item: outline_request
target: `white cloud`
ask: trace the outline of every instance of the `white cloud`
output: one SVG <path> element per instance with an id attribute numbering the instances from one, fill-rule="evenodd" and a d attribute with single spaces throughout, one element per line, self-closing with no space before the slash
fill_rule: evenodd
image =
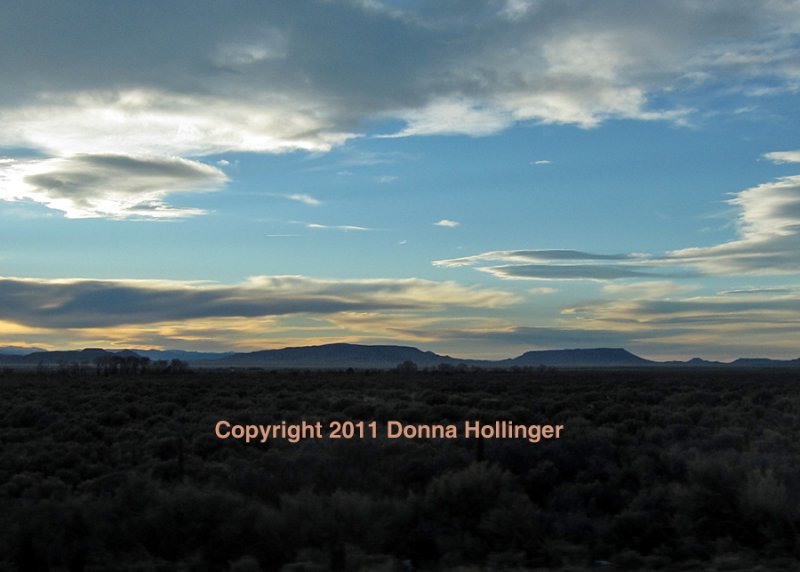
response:
<path id="1" fill-rule="evenodd" d="M 319 200 L 307 194 L 293 194 L 285 196 L 287 199 L 299 202 L 311 206 L 318 206 L 322 204 Z"/>
<path id="2" fill-rule="evenodd" d="M 548 165 L 552 164 L 552 161 L 548 160 L 537 160 L 533 162 L 532 163 L 532 164 L 537 165 Z"/>
<path id="3" fill-rule="evenodd" d="M 737 223 L 739 239 L 708 247 L 687 248 L 667 253 L 665 263 L 690 265 L 710 274 L 791 274 L 800 272 L 800 176 L 790 176 L 739 192 L 728 202 L 739 209 Z"/>
<path id="4" fill-rule="evenodd" d="M 776 164 L 789 163 L 800 163 L 800 150 L 793 151 L 771 152 L 764 154 L 763 157 Z"/>
<path id="5" fill-rule="evenodd" d="M 481 136 L 496 133 L 510 127 L 514 121 L 512 115 L 501 108 L 486 106 L 476 102 L 472 102 L 459 99 L 440 98 L 423 107 L 402 111 L 397 113 L 407 124 L 405 128 L 399 132 L 385 137 L 402 137 L 431 135 L 462 134 L 474 136 Z"/>
<path id="6" fill-rule="evenodd" d="M 228 178 L 218 168 L 198 162 L 174 157 L 131 156 L 123 155 L 77 155 L 69 157 L 6 162 L 0 165 L 0 199 L 8 201 L 32 201 L 63 212 L 67 218 L 89 218 L 106 217 L 116 219 L 140 218 L 145 219 L 160 219 L 179 218 L 202 214 L 198 209 L 172 207 L 164 201 L 169 194 L 218 190 Z"/>
<path id="7" fill-rule="evenodd" d="M 432 224 L 436 226 L 438 226 L 450 228 L 454 228 L 460 225 L 460 223 L 459 222 L 447 219 L 442 219 Z"/>
<path id="8" fill-rule="evenodd" d="M 139 89 L 40 94 L 31 102 L 4 110 L 4 120 L 0 124 L 0 145 L 29 147 L 56 156 L 109 153 L 198 156 L 231 152 L 278 153 L 297 150 L 325 152 L 355 135 L 337 131 L 323 113 L 304 112 L 302 103 L 268 95 L 234 98 L 230 97 L 172 93 L 163 90 Z"/>
<path id="9" fill-rule="evenodd" d="M 366 227 L 351 225 L 326 225 L 315 223 L 310 223 L 305 226 L 310 229 L 325 230 L 336 230 L 348 232 L 351 231 L 369 231 L 373 229 Z"/>
<path id="10" fill-rule="evenodd" d="M 484 262 L 497 261 L 525 264 L 536 263 L 561 262 L 572 264 L 576 262 L 623 261 L 639 258 L 632 254 L 598 254 L 566 249 L 532 249 L 530 250 L 492 251 L 481 254 L 452 259 L 433 261 L 434 266 L 450 267 L 469 266 Z"/>

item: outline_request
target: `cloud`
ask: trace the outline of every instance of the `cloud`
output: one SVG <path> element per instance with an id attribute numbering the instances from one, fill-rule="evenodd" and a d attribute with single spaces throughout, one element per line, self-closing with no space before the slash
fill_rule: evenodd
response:
<path id="1" fill-rule="evenodd" d="M 663 299 L 655 283 L 648 283 L 653 287 L 648 298 L 645 288 L 633 293 L 619 290 L 611 292 L 619 298 L 586 300 L 563 308 L 557 321 L 550 326 L 530 326 L 514 325 L 503 327 L 425 330 L 429 335 L 451 340 L 472 340 L 486 347 L 496 347 L 505 352 L 515 347 L 522 351 L 533 348 L 554 348 L 623 346 L 647 357 L 686 359 L 702 352 L 706 358 L 725 359 L 762 354 L 767 356 L 795 358 L 800 354 L 800 346 L 794 334 L 800 321 L 800 291 L 755 293 L 744 296 L 714 295 Z"/>
<path id="2" fill-rule="evenodd" d="M 649 329 L 665 326 L 697 327 L 705 330 L 724 326 L 729 330 L 745 332 L 757 322 L 763 327 L 786 329 L 796 325 L 800 319 L 800 298 L 795 295 L 743 299 L 724 296 L 711 296 L 677 299 L 595 300 L 570 306 L 562 311 L 568 315 L 577 316 L 596 325 L 619 326 L 627 324 L 628 328 Z"/>
<path id="3" fill-rule="evenodd" d="M 502 330 L 447 332 L 446 336 L 451 336 L 455 339 L 471 339 L 508 346 L 524 346 L 528 348 L 560 349 L 569 348 L 590 348 L 628 345 L 636 338 L 636 334 L 615 330 L 595 330 L 552 327 L 529 327 L 519 326 Z"/>
<path id="4" fill-rule="evenodd" d="M 4 120 L 0 125 L 0 145 L 29 147 L 54 156 L 103 153 L 200 156 L 236 151 L 245 152 L 280 153 L 295 150 L 326 151 L 352 137 L 351 133 L 339 132 L 327 125 L 324 117 L 293 109 L 294 104 L 264 96 L 244 99 L 198 93 L 174 93 L 153 88 L 139 88 L 126 90 L 112 89 L 101 91 L 38 94 L 34 99 L 4 111 Z"/>
<path id="5" fill-rule="evenodd" d="M 0 24 L 0 73 L 11 80 L 0 84 L 0 147 L 27 148 L 47 158 L 67 160 L 82 154 L 196 158 L 223 153 L 325 152 L 364 134 L 364 125 L 398 125 L 388 136 L 421 136 L 441 134 L 490 135 L 519 123 L 558 123 L 590 128 L 612 119 L 691 121 L 696 92 L 758 94 L 800 86 L 800 51 L 795 34 L 800 16 L 797 2 L 767 1 L 755 8 L 745 0 L 706 3 L 653 0 L 645 4 L 508 0 L 503 2 L 431 3 L 333 2 L 249 3 L 232 10 L 222 2 L 178 0 L 161 12 L 142 10 L 134 4 L 56 6 L 32 2 L 5 14 Z"/>
<path id="6" fill-rule="evenodd" d="M 460 223 L 459 222 L 447 219 L 442 219 L 432 224 L 436 226 L 438 226 L 450 228 L 454 228 L 460 225 Z"/>
<path id="7" fill-rule="evenodd" d="M 727 202 L 740 210 L 737 219 L 738 239 L 712 246 L 687 248 L 670 252 L 664 257 L 665 263 L 688 265 L 708 274 L 729 275 L 758 274 L 765 275 L 792 274 L 800 272 L 800 176 L 790 176 L 739 192 Z"/>
<path id="8" fill-rule="evenodd" d="M 545 295 L 553 294 L 559 291 L 555 288 L 549 287 L 538 287 L 536 288 L 531 288 L 526 291 L 534 296 Z"/>
<path id="9" fill-rule="evenodd" d="M 471 256 L 433 261 L 434 266 L 447 267 L 472 266 L 501 278 L 514 279 L 579 280 L 610 280 L 641 277 L 684 278 L 706 275 L 790 275 L 800 272 L 800 176 L 788 176 L 737 193 L 727 202 L 738 209 L 736 220 L 737 238 L 717 245 L 679 249 L 658 255 L 632 253 L 624 254 L 600 254 L 571 250 L 524 250 L 492 251 Z M 512 264 L 496 265 L 499 261 Z"/>
<path id="10" fill-rule="evenodd" d="M 788 163 L 800 163 L 800 150 L 793 151 L 771 152 L 764 154 L 763 157 L 777 164 Z"/>
<path id="11" fill-rule="evenodd" d="M 531 13 L 541 8 L 543 3 L 538 0 L 506 0 L 503 6 L 499 12 L 500 15 L 514 21 L 520 20 L 526 17 Z"/>
<path id="12" fill-rule="evenodd" d="M 691 290 L 694 287 L 686 285 L 679 285 L 671 281 L 650 281 L 630 283 L 612 283 L 606 284 L 602 287 L 602 291 L 607 294 L 628 299 L 649 299 L 667 297 Z"/>
<path id="13" fill-rule="evenodd" d="M 321 230 L 336 230 L 348 232 L 351 231 L 368 231 L 373 230 L 366 227 L 351 225 L 326 225 L 315 223 L 310 223 L 305 226 L 310 229 Z"/>
<path id="14" fill-rule="evenodd" d="M 501 290 L 463 286 L 452 282 L 436 282 L 419 279 L 324 280 L 298 276 L 258 276 L 238 285 L 222 285 L 209 283 L 135 280 L 53 280 L 0 278 L 0 321 L 38 328 L 97 328 L 215 318 L 247 318 L 302 314 L 326 315 L 341 312 L 366 312 L 384 310 L 418 310 L 433 311 L 451 307 L 499 308 L 517 303 L 518 297 Z"/>
<path id="15" fill-rule="evenodd" d="M 449 339 L 446 332 L 453 331 L 468 331 L 476 329 L 498 328 L 507 325 L 504 321 L 492 318 L 459 316 L 423 316 L 407 313 L 343 312 L 326 317 L 325 320 L 364 339 L 379 340 L 383 342 L 395 343 L 400 340 L 422 343 L 445 341 Z"/>
<path id="16" fill-rule="evenodd" d="M 800 292 L 800 287 L 792 286 L 788 286 L 784 287 L 767 287 L 756 288 L 754 287 L 725 290 L 718 293 L 723 296 L 751 296 L 772 295 L 785 295 L 794 294 Z"/>
<path id="17" fill-rule="evenodd" d="M 311 206 L 318 206 L 322 204 L 319 200 L 307 194 L 293 194 L 285 196 L 287 199 L 299 202 Z"/>
<path id="18" fill-rule="evenodd" d="M 658 268 L 640 263 L 641 256 L 636 254 L 600 254 L 564 249 L 541 249 L 537 250 L 523 250 L 493 251 L 471 256 L 433 261 L 434 266 L 447 267 L 478 266 L 478 270 L 505 279 L 536 280 L 591 280 L 596 281 L 657 276 Z M 511 262 L 511 264 L 480 266 L 487 263 Z"/>
<path id="19" fill-rule="evenodd" d="M 398 113 L 407 126 L 398 133 L 382 137 L 401 137 L 431 135 L 462 134 L 477 136 L 487 135 L 499 132 L 511 126 L 514 122 L 512 115 L 505 110 L 484 106 L 475 102 L 446 99 L 442 99 L 431 102 L 422 108 L 405 111 Z"/>
<path id="20" fill-rule="evenodd" d="M 794 335 L 800 322 L 800 298 L 787 296 L 731 298 L 726 296 L 707 296 L 668 300 L 647 299 L 631 300 L 595 300 L 573 305 L 563 310 L 563 321 L 579 324 L 583 329 L 617 331 L 629 336 L 632 347 L 653 355 L 664 354 L 683 358 L 696 355 L 704 348 L 704 352 L 713 351 L 713 358 L 722 359 L 762 355 L 787 358 L 797 358 L 800 348 Z"/>
<path id="21" fill-rule="evenodd" d="M 593 280 L 600 281 L 627 278 L 633 278 L 653 276 L 653 274 L 634 267 L 619 265 L 583 265 L 579 264 L 565 265 L 519 264 L 521 265 L 508 265 L 480 268 L 480 270 L 491 274 L 497 277 L 507 279 L 548 280 Z"/>
<path id="22" fill-rule="evenodd" d="M 211 55 L 212 62 L 221 67 L 238 71 L 242 71 L 249 67 L 267 60 L 286 58 L 287 38 L 280 31 L 273 28 L 264 27 L 250 39 L 245 37 L 238 40 L 222 42 Z"/>
<path id="23" fill-rule="evenodd" d="M 32 201 L 63 212 L 69 218 L 165 219 L 186 217 L 203 213 L 200 209 L 172 207 L 164 201 L 170 194 L 211 191 L 219 189 L 228 178 L 217 168 L 199 162 L 173 157 L 110 155 L 77 155 L 64 158 L 16 160 L 0 164 L 0 199 L 8 201 Z"/>
<path id="24" fill-rule="evenodd" d="M 537 165 L 548 165 L 552 164 L 552 161 L 548 160 L 535 160 L 537 161 L 533 161 L 532 164 Z"/>
<path id="25" fill-rule="evenodd" d="M 501 261 L 519 263 L 559 261 L 621 261 L 635 259 L 637 255 L 629 254 L 598 254 L 566 249 L 534 249 L 532 250 L 515 250 L 495 251 L 464 257 L 434 261 L 434 266 L 450 267 L 471 266 L 481 262 L 494 261 Z"/>

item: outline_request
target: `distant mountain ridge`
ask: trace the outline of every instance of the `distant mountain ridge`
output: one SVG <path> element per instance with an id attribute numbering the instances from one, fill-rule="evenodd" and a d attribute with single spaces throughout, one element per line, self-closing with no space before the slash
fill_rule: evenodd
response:
<path id="1" fill-rule="evenodd" d="M 642 358 L 622 348 L 596 348 L 594 349 L 575 349 L 553 350 L 530 351 L 510 360 L 502 360 L 500 364 L 507 362 L 512 366 L 562 366 L 567 363 L 574 367 L 624 367 L 653 365 L 659 363 Z"/>
<path id="2" fill-rule="evenodd" d="M 136 349 L 113 351 L 99 348 L 65 351 L 35 351 L 24 355 L 18 354 L 10 355 L 0 353 L 0 366 L 60 365 L 70 363 L 93 365 L 99 358 L 116 357 L 145 357 L 155 361 L 171 361 L 175 359 L 190 363 L 194 367 L 253 367 L 271 369 L 391 369 L 404 362 L 412 362 L 421 368 L 444 366 L 474 366 L 487 368 L 535 367 L 584 368 L 657 367 L 800 367 L 800 358 L 792 360 L 776 360 L 764 358 L 740 358 L 729 363 L 709 361 L 697 357 L 687 361 L 671 361 L 661 362 L 644 359 L 623 348 L 595 348 L 528 351 L 516 357 L 502 360 L 480 360 L 456 358 L 409 346 L 389 345 L 366 345 L 342 343 L 314 346 L 294 347 L 241 353 L 221 352 L 194 352 L 182 350 L 148 350 Z"/>
<path id="3" fill-rule="evenodd" d="M 219 365 L 244 366 L 259 366 L 279 369 L 286 368 L 390 368 L 406 361 L 412 361 L 420 367 L 429 367 L 445 364 L 455 365 L 469 361 L 440 355 L 408 346 L 378 345 L 363 345 L 343 343 L 336 343 L 318 346 L 292 347 L 273 350 L 265 350 L 247 353 L 237 353 L 218 361 Z"/>
<path id="4" fill-rule="evenodd" d="M 44 349 L 36 347 L 9 346 L 8 346 L 0 346 L 0 356 L 9 355 L 27 355 L 33 352 L 45 351 Z"/>

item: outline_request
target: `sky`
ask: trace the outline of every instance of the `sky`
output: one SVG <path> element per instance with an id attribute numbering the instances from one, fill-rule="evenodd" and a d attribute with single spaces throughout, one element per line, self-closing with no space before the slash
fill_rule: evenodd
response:
<path id="1" fill-rule="evenodd" d="M 85 347 L 243 351 L 338 342 L 409 345 L 461 357 L 506 358 L 534 349 L 622 347 L 652 359 L 800 358 L 800 2 L 793 0 L 479 0 L 116 1 L 0 1 L 0 345 L 76 350 Z"/>

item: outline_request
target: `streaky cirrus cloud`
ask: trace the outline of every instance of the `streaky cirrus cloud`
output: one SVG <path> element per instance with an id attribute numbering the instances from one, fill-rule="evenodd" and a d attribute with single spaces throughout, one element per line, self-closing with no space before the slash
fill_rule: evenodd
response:
<path id="1" fill-rule="evenodd" d="M 755 287 L 739 288 L 720 291 L 718 295 L 749 295 L 758 296 L 767 294 L 768 295 L 792 294 L 800 292 L 800 286 L 780 286 L 776 287 Z"/>
<path id="2" fill-rule="evenodd" d="M 493 251 L 466 257 L 433 261 L 434 266 L 448 267 L 477 266 L 478 270 L 491 274 L 499 278 L 523 280 L 586 280 L 601 281 L 628 278 L 640 278 L 658 276 L 658 267 L 642 263 L 640 254 L 600 254 L 564 249 L 539 249 L 537 250 L 521 250 Z M 510 264 L 495 264 L 498 262 L 509 262 Z M 481 265 L 490 262 L 489 266 Z"/>
<path id="3" fill-rule="evenodd" d="M 522 122 L 571 124 L 589 129 L 614 118 L 691 122 L 696 92 L 766 94 L 800 86 L 800 47 L 796 38 L 800 9 L 794 1 L 774 0 L 753 5 L 745 0 L 710 2 L 655 0 L 645 3 L 541 0 L 446 3 L 333 2 L 306 0 L 288 3 L 225 3 L 179 0 L 156 12 L 128 0 L 105 5 L 26 2 L 22 8 L 6 11 L 0 25 L 0 73 L 11 79 L 0 84 L 0 148 L 33 150 L 45 161 L 80 156 L 120 155 L 194 158 L 230 152 L 279 153 L 291 151 L 323 152 L 364 134 L 366 125 L 400 123 L 388 136 L 418 136 L 442 134 L 488 135 Z M 95 166 L 85 161 L 80 164 L 90 178 Z M 127 218 L 114 209 L 105 216 Z M 35 200 L 36 188 L 24 199 Z"/>
<path id="4" fill-rule="evenodd" d="M 653 273 L 645 271 L 639 268 L 623 265 L 579 264 L 564 264 L 558 265 L 536 264 L 517 264 L 515 265 L 505 265 L 480 268 L 479 270 L 504 279 L 537 280 L 588 280 L 601 281 L 628 278 L 636 278 L 657 276 Z"/>
<path id="5" fill-rule="evenodd" d="M 329 314 L 348 311 L 407 310 L 436 310 L 449 307 L 498 308 L 519 302 L 519 297 L 502 290 L 465 286 L 452 282 L 437 282 L 420 279 L 325 280 L 299 276 L 257 276 L 240 284 L 224 285 L 201 282 L 181 282 L 175 281 L 63 279 L 59 280 L 0 278 L 0 321 L 41 328 L 94 328 L 208 318 L 275 316 L 297 314 Z"/>
<path id="6" fill-rule="evenodd" d="M 637 255 L 627 254 L 599 254 L 567 249 L 531 249 L 529 250 L 514 250 L 492 251 L 480 254 L 452 259 L 433 261 L 434 266 L 448 267 L 471 266 L 479 262 L 492 261 L 499 261 L 519 263 L 532 263 L 554 261 L 619 261 L 635 259 Z"/>
<path id="7" fill-rule="evenodd" d="M 354 231 L 362 232 L 363 231 L 368 231 L 373 230 L 369 228 L 361 226 L 353 225 L 327 225 L 316 223 L 310 223 L 306 225 L 306 228 L 317 230 L 334 230 L 347 232 Z"/>

